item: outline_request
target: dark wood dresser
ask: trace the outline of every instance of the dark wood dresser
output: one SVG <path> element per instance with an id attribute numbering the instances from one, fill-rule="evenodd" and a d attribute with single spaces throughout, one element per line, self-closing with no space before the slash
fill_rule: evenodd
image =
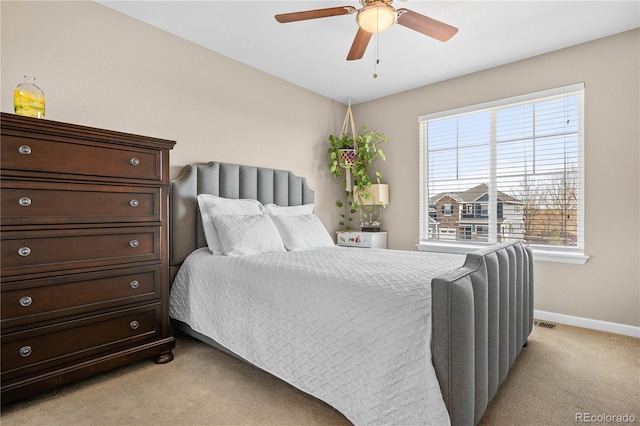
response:
<path id="1" fill-rule="evenodd" d="M 168 318 L 168 218 L 169 152 L 176 142 L 3 113 L 0 118 L 1 134 L 1 221 L 0 225 L 1 265 L 1 396 L 3 404 L 147 357 L 154 357 L 157 364 L 171 361 L 175 341 L 170 332 Z"/>

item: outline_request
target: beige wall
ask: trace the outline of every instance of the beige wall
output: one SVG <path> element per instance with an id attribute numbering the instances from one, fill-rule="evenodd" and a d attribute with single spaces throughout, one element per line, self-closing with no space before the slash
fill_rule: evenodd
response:
<path id="1" fill-rule="evenodd" d="M 1 24 L 1 85 L 0 110 L 12 113 L 12 91 L 26 73 L 36 76 L 46 95 L 47 119 L 57 120 L 176 140 L 177 144 L 171 156 L 171 176 L 176 178 L 184 164 L 214 160 L 293 170 L 298 175 L 305 176 L 316 193 L 317 212 L 330 231 L 336 228 L 337 212 L 334 203 L 341 189 L 326 172 L 326 135 L 339 131 L 346 107 L 134 20 L 93 2 L 4 2 L 0 2 Z M 355 106 L 356 120 L 383 131 L 393 141 L 384 148 L 389 160 L 380 164 L 386 181 L 391 184 L 391 203 L 383 214 L 392 249 L 413 249 L 418 240 L 418 119 L 419 115 L 579 82 L 586 83 L 586 251 L 591 258 L 585 266 L 537 262 L 536 267 L 536 309 L 625 324 L 640 326 L 639 217 L 640 206 L 639 99 L 639 34 L 638 30 Z M 625 214 L 610 209 L 616 204 Z"/>
<path id="2" fill-rule="evenodd" d="M 93 2 L 11 2 L 2 0 L 1 5 L 1 111 L 13 112 L 13 89 L 27 73 L 35 76 L 46 97 L 46 119 L 61 121 L 175 140 L 177 144 L 171 155 L 171 177 L 176 178 L 185 164 L 196 162 L 219 161 L 291 170 L 298 175 L 307 177 L 309 185 L 316 191 L 317 213 L 328 227 L 337 222 L 334 204 L 340 190 L 326 171 L 326 136 L 340 128 L 346 107 L 340 104 L 147 25 Z"/>
<path id="3" fill-rule="evenodd" d="M 385 149 L 388 161 L 380 166 L 386 182 L 390 184 L 390 203 L 383 215 L 391 248 L 413 249 L 419 238 L 418 173 L 418 116 L 430 113 L 581 82 L 585 82 L 585 217 L 586 223 L 585 236 L 586 254 L 592 258 L 584 265 L 536 262 L 535 308 L 539 310 L 635 326 L 640 326 L 640 151 L 640 30 L 635 30 L 562 50 L 354 106 L 354 114 L 359 123 L 364 123 L 385 133 L 392 140 Z"/>

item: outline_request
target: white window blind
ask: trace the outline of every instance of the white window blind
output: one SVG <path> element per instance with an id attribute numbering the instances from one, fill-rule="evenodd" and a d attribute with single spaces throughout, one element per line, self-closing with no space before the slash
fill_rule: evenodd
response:
<path id="1" fill-rule="evenodd" d="M 517 239 L 541 248 L 582 253 L 584 249 L 584 176 L 583 163 L 584 123 L 584 84 L 569 86 L 420 117 L 420 242 L 493 243 Z"/>

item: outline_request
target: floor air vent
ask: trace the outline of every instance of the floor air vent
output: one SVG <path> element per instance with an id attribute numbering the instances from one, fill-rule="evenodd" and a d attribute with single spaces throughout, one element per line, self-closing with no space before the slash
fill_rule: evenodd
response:
<path id="1" fill-rule="evenodd" d="M 551 329 L 556 329 L 557 326 L 558 325 L 553 323 L 540 321 L 534 321 L 534 325 L 538 327 L 541 327 Z"/>

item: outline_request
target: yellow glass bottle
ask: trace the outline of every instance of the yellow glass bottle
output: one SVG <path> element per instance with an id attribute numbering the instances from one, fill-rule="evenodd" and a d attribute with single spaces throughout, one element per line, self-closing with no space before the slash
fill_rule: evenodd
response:
<path id="1" fill-rule="evenodd" d="M 17 115 L 27 116 L 37 118 L 44 118 L 45 114 L 45 100 L 43 91 L 35 84 L 35 78 L 31 76 L 25 76 L 25 81 L 17 86 L 14 91 L 14 110 Z"/>

